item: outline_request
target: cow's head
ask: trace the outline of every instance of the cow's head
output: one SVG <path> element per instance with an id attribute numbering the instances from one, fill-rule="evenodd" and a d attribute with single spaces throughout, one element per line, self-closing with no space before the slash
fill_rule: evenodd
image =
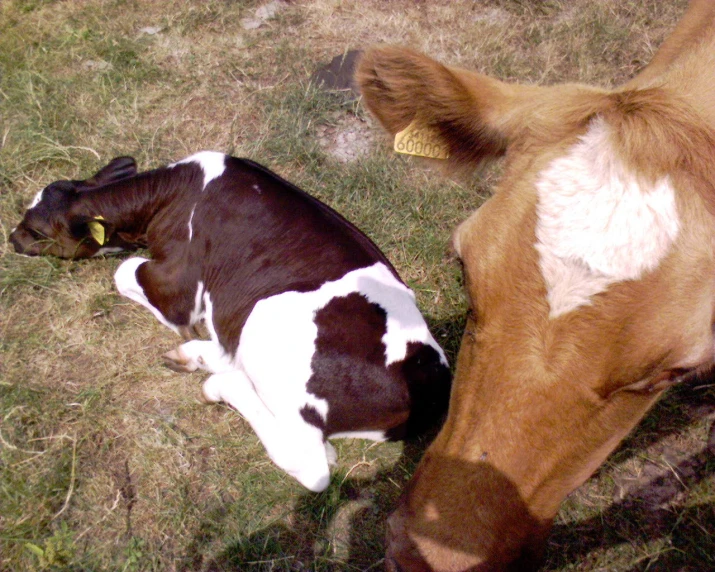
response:
<path id="1" fill-rule="evenodd" d="M 85 258 L 93 256 L 103 251 L 121 250 L 131 246 L 118 235 L 113 234 L 112 225 L 101 216 L 78 214 L 73 211 L 82 192 L 94 190 L 108 184 L 137 174 L 136 162 L 130 157 L 119 157 L 114 159 L 91 178 L 84 180 L 67 180 L 53 182 L 38 193 L 26 212 L 22 220 L 11 233 L 9 239 L 17 253 L 29 256 L 44 255 L 52 255 L 64 258 Z"/>
<path id="2" fill-rule="evenodd" d="M 713 70 L 697 70 L 698 57 L 681 66 L 659 59 L 660 70 L 613 92 L 574 84 L 545 87 L 510 85 L 479 74 L 444 66 L 421 54 L 403 48 L 384 47 L 367 50 L 356 73 L 366 104 L 393 135 L 414 124 L 431 133 L 459 165 L 504 156 L 504 176 L 490 199 L 454 231 L 453 246 L 462 263 L 470 309 L 458 359 L 447 423 L 427 452 L 388 526 L 387 568 L 406 571 L 525 570 L 534 563 L 562 499 L 589 476 L 643 416 L 669 384 L 691 369 L 709 366 L 713 361 L 714 259 L 713 189 L 715 157 L 712 118 L 700 108 L 699 93 L 710 93 L 698 82 Z"/>

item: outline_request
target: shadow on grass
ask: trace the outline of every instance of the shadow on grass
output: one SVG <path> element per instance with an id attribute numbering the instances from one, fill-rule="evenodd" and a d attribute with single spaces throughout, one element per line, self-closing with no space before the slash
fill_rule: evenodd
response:
<path id="1" fill-rule="evenodd" d="M 181 570 L 227 571 L 232 570 L 260 570 L 363 571 L 383 569 L 385 523 L 436 431 L 422 439 L 405 443 L 402 455 L 393 466 L 368 479 L 346 477 L 342 482 L 336 477 L 327 490 L 319 495 L 303 494 L 297 499 L 289 517 L 246 536 L 227 538 L 221 523 L 232 517 L 227 507 L 217 507 L 197 532 L 187 549 Z M 715 509 L 712 505 L 692 503 L 674 508 L 668 504 L 684 492 L 715 474 L 715 426 L 714 422 L 708 444 L 651 480 L 643 480 L 622 499 L 615 502 L 594 517 L 574 523 L 555 525 L 549 538 L 544 570 L 570 569 L 575 565 L 582 567 L 594 553 L 625 544 L 646 544 L 661 539 L 667 547 L 631 568 L 626 572 L 679 570 L 694 571 L 715 569 Z M 667 394 L 612 457 L 617 462 L 624 462 L 672 434 L 681 432 L 715 411 L 715 390 L 702 388 L 715 382 L 715 372 Z M 461 316 L 442 322 L 430 321 L 431 329 L 454 362 L 464 322 Z M 225 542 L 219 554 L 206 555 L 217 540 Z"/>
<path id="2" fill-rule="evenodd" d="M 657 471 L 644 471 L 624 497 L 616 501 L 597 516 L 578 522 L 554 526 L 549 539 L 546 570 L 557 570 L 570 564 L 582 562 L 592 553 L 625 544 L 645 544 L 660 540 L 662 546 L 628 570 L 628 572 L 677 570 L 681 572 L 715 570 L 715 506 L 708 502 L 688 502 L 687 497 L 699 484 L 715 475 L 715 421 L 710 428 L 707 444 L 697 443 L 698 449 L 685 458 Z M 625 461 L 672 434 L 681 432 L 715 412 L 715 392 L 711 389 L 715 380 L 715 371 L 704 377 L 698 378 L 666 395 L 613 456 L 619 461 Z"/>
<path id="3" fill-rule="evenodd" d="M 306 493 L 297 498 L 290 516 L 249 535 L 231 539 L 224 538 L 223 525 L 231 516 L 230 508 L 223 506 L 215 507 L 206 517 L 186 549 L 179 571 L 225 571 L 248 570 L 362 571 L 383 569 L 385 523 L 426 448 L 439 431 L 435 428 L 421 438 L 405 441 L 401 456 L 393 466 L 368 479 L 346 477 L 342 482 L 336 474 L 327 490 L 317 495 Z M 451 364 L 455 361 L 464 325 L 464 316 L 456 315 L 443 320 L 427 319 L 431 331 L 446 353 Z M 221 540 L 228 541 L 219 553 L 207 558 L 206 554 L 214 543 Z"/>
<path id="4" fill-rule="evenodd" d="M 622 500 L 613 504 L 598 516 L 574 524 L 558 525 L 553 529 L 549 542 L 552 564 L 548 569 L 554 569 L 581 561 L 593 552 L 626 543 L 648 543 L 661 538 L 666 541 L 667 546 L 628 571 L 702 571 L 715 569 L 715 507 L 708 503 L 695 504 L 682 508 L 673 508 L 666 505 L 680 492 L 691 488 L 715 473 L 715 444 L 703 449 L 672 469 L 671 473 L 648 483 Z"/>
<path id="5" fill-rule="evenodd" d="M 221 540 L 221 532 L 208 525 L 195 536 L 187 551 L 181 570 L 225 571 L 301 570 L 310 571 L 356 571 L 381 570 L 384 553 L 384 524 L 428 443 L 428 439 L 424 438 L 416 441 L 405 442 L 403 453 L 395 465 L 371 479 L 350 478 L 342 482 L 335 478 L 327 490 L 317 495 L 304 494 L 297 499 L 290 518 L 275 523 L 252 534 L 229 541 L 220 552 L 206 560 L 203 553 L 216 540 Z M 348 519 L 338 525 L 344 530 L 335 530 L 335 520 L 341 520 L 339 514 L 349 505 L 353 506 Z M 217 522 L 230 516 L 219 508 L 205 522 Z M 339 538 L 343 555 L 334 555 L 336 534 Z"/>

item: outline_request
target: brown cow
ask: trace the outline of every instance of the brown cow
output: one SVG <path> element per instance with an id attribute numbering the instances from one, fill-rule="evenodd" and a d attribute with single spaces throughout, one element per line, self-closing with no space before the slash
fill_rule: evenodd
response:
<path id="1" fill-rule="evenodd" d="M 563 498 L 587 479 L 671 384 L 685 372 L 713 363 L 713 318 L 715 310 L 715 188 L 715 1 L 693 0 L 683 21 L 640 75 L 619 89 L 607 90 L 571 84 L 543 87 L 508 84 L 480 74 L 441 65 L 426 56 L 398 47 L 378 47 L 365 52 L 356 75 L 367 105 L 391 134 L 414 123 L 447 147 L 452 161 L 463 166 L 505 156 L 504 176 L 491 198 L 455 230 L 452 243 L 463 264 L 470 309 L 459 355 L 448 420 L 424 458 L 388 526 L 387 568 L 406 571 L 523 570 L 535 567 L 553 519 Z"/>

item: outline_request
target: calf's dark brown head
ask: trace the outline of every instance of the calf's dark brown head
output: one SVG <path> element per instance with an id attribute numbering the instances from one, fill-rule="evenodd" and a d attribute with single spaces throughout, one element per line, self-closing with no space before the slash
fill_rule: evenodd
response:
<path id="1" fill-rule="evenodd" d="M 136 161 L 130 157 L 119 157 L 114 159 L 92 177 L 85 180 L 70 180 L 53 182 L 38 193 L 26 212 L 22 220 L 11 233 L 9 239 L 17 253 L 32 256 L 44 254 L 65 258 L 87 258 L 101 253 L 127 249 L 133 247 L 121 237 L 114 234 L 111 227 L 100 213 L 91 214 L 76 212 L 74 208 L 78 194 L 90 190 L 96 190 L 107 184 L 137 175 Z"/>

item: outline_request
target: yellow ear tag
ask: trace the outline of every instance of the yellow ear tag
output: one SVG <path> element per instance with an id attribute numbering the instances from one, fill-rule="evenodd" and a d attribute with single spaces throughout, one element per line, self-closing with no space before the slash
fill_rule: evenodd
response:
<path id="1" fill-rule="evenodd" d="M 103 225 L 96 221 L 101 220 L 105 220 L 101 215 L 94 218 L 96 219 L 87 223 L 91 234 L 95 241 L 101 245 L 105 245 L 106 241 L 105 229 Z"/>
<path id="2" fill-rule="evenodd" d="M 413 121 L 409 126 L 395 135 L 394 150 L 399 153 L 416 156 L 437 159 L 447 159 L 449 155 L 446 145 L 440 140 L 438 135 L 429 129 L 417 126 L 417 121 Z"/>

